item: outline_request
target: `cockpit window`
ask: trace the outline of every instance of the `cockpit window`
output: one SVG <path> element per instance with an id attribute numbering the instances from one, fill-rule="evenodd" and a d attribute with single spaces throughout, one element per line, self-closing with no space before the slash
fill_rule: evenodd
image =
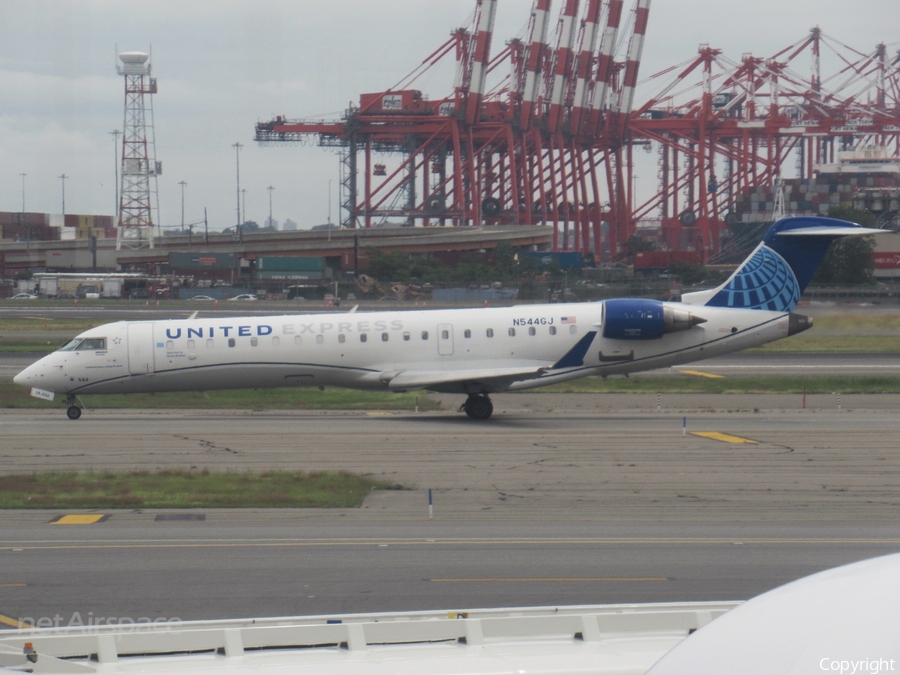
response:
<path id="1" fill-rule="evenodd" d="M 57 351 L 71 351 L 75 350 L 82 341 L 82 338 L 76 338 L 71 340 L 59 348 Z"/>
<path id="2" fill-rule="evenodd" d="M 84 338 L 76 348 L 77 351 L 91 351 L 106 350 L 106 338 Z"/>
<path id="3" fill-rule="evenodd" d="M 58 349 L 58 351 L 97 351 L 106 349 L 106 338 L 75 338 Z"/>

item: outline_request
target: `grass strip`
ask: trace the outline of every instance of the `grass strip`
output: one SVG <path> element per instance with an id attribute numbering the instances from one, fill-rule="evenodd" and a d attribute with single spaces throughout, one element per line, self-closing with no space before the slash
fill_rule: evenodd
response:
<path id="1" fill-rule="evenodd" d="M 426 398 L 422 392 L 401 393 L 361 391 L 327 387 L 324 392 L 314 388 L 283 388 L 278 389 L 212 391 L 205 395 L 199 392 L 178 392 L 151 394 L 122 394 L 85 396 L 80 398 L 88 409 L 125 409 L 129 408 L 166 409 L 238 409 L 261 410 L 366 410 L 411 412 L 415 409 L 417 398 L 420 411 L 440 410 L 439 404 Z M 6 381 L 0 383 L 0 408 L 62 408 L 60 396 L 54 403 L 31 397 L 28 389 Z"/>
<path id="2" fill-rule="evenodd" d="M 379 481 L 347 472 L 308 472 L 274 471 L 259 473 L 231 473 L 179 470 L 166 470 L 157 472 L 142 471 L 122 472 L 48 472 L 0 476 L 0 509 L 94 509 L 117 508 L 357 508 L 372 490 L 401 490 L 404 486 Z"/>
<path id="3" fill-rule="evenodd" d="M 828 394 L 838 392 L 845 394 L 900 394 L 900 377 L 817 376 L 797 377 L 730 377 L 713 379 L 685 376 L 642 376 L 631 378 L 585 378 L 568 383 L 527 391 L 522 393 L 626 393 L 645 394 L 649 393 L 748 394 Z"/>
<path id="4" fill-rule="evenodd" d="M 900 350 L 900 336 L 888 335 L 818 335 L 813 332 L 809 332 L 769 343 L 761 347 L 745 350 L 749 353 L 895 353 Z"/>

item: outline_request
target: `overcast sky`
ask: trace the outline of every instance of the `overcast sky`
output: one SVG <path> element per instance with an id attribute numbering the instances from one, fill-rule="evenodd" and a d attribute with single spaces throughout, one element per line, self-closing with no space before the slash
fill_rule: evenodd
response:
<path id="1" fill-rule="evenodd" d="M 61 212 L 61 174 L 66 173 L 66 213 L 111 214 L 115 212 L 113 129 L 123 128 L 124 80 L 115 73 L 116 51 L 151 51 L 159 92 L 154 99 L 158 159 L 164 164 L 159 186 L 162 226 L 181 225 L 181 180 L 188 184 L 185 190 L 186 222 L 201 220 L 206 206 L 214 230 L 235 224 L 235 142 L 242 142 L 241 183 L 246 190 L 246 219 L 264 222 L 269 210 L 267 186 L 274 185 L 273 214 L 278 222 L 290 217 L 304 227 L 325 222 L 328 212 L 328 181 L 332 178 L 332 219 L 337 220 L 338 157 L 331 151 L 314 147 L 258 147 L 252 140 L 256 122 L 281 114 L 293 119 L 320 116 L 335 120 L 360 93 L 384 90 L 401 79 L 471 17 L 475 0 L 45 0 L 0 0 L 0 211 L 20 211 L 24 172 L 26 211 Z M 745 52 L 765 57 L 804 37 L 813 26 L 865 53 L 886 42 L 892 56 L 900 46 L 900 0 L 653 0 L 641 76 L 692 58 L 701 42 L 720 48 L 735 61 Z M 512 37 L 523 36 L 532 0 L 499 0 L 494 51 Z M 452 90 L 452 63 L 415 85 L 435 99 Z"/>

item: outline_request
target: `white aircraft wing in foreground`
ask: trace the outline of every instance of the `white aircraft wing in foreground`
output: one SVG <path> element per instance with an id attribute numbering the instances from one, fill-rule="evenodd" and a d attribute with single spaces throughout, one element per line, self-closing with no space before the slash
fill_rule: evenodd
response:
<path id="1" fill-rule="evenodd" d="M 493 412 L 490 394 L 544 386 L 590 375 L 608 376 L 674 366 L 756 346 L 810 329 L 812 320 L 793 311 L 831 242 L 841 237 L 879 232 L 843 221 L 814 217 L 792 217 L 774 224 L 756 249 L 721 287 L 684 296 L 681 303 L 625 298 L 592 303 L 533 305 L 498 308 L 221 318 L 111 323 L 91 329 L 18 374 L 14 382 L 31 388 L 33 395 L 49 400 L 64 396 L 72 420 L 81 416 L 77 395 L 302 386 L 329 386 L 388 391 L 421 389 L 466 395 L 464 410 L 473 419 L 487 419 Z"/>
<path id="2" fill-rule="evenodd" d="M 516 673 L 540 673 L 544 675 L 814 675 L 822 672 L 855 675 L 897 672 L 900 663 L 900 553 L 833 569 L 796 581 L 743 603 L 713 602 L 582 606 L 370 614 L 66 627 L 15 630 L 0 632 L 0 675 L 26 672 L 113 675 L 295 675 L 343 675 L 351 672 L 378 675 L 508 675 Z"/>

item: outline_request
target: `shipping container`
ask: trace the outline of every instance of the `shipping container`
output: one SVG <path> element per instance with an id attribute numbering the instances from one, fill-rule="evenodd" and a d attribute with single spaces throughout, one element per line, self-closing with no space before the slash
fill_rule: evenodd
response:
<path id="1" fill-rule="evenodd" d="M 324 271 L 301 271 L 282 270 L 276 271 L 257 272 L 257 278 L 261 280 L 320 280 L 324 278 Z"/>
<path id="2" fill-rule="evenodd" d="M 169 266 L 171 270 L 193 270 L 216 269 L 235 269 L 238 265 L 238 256 L 232 253 L 186 252 L 169 253 Z"/>
<path id="3" fill-rule="evenodd" d="M 641 251 L 635 253 L 634 260 L 634 269 L 668 269 L 677 262 L 682 262 L 697 265 L 702 264 L 702 254 L 698 251 Z"/>
<path id="4" fill-rule="evenodd" d="M 523 256 L 530 258 L 539 264 L 542 268 L 550 264 L 555 260 L 561 269 L 580 269 L 583 265 L 583 255 L 578 252 L 561 252 L 539 251 L 518 252 L 520 260 Z"/>
<path id="5" fill-rule="evenodd" d="M 325 257 L 276 256 L 259 256 L 256 261 L 256 266 L 257 272 L 273 272 L 280 271 L 291 272 L 295 271 L 302 272 L 323 272 L 326 266 Z"/>

